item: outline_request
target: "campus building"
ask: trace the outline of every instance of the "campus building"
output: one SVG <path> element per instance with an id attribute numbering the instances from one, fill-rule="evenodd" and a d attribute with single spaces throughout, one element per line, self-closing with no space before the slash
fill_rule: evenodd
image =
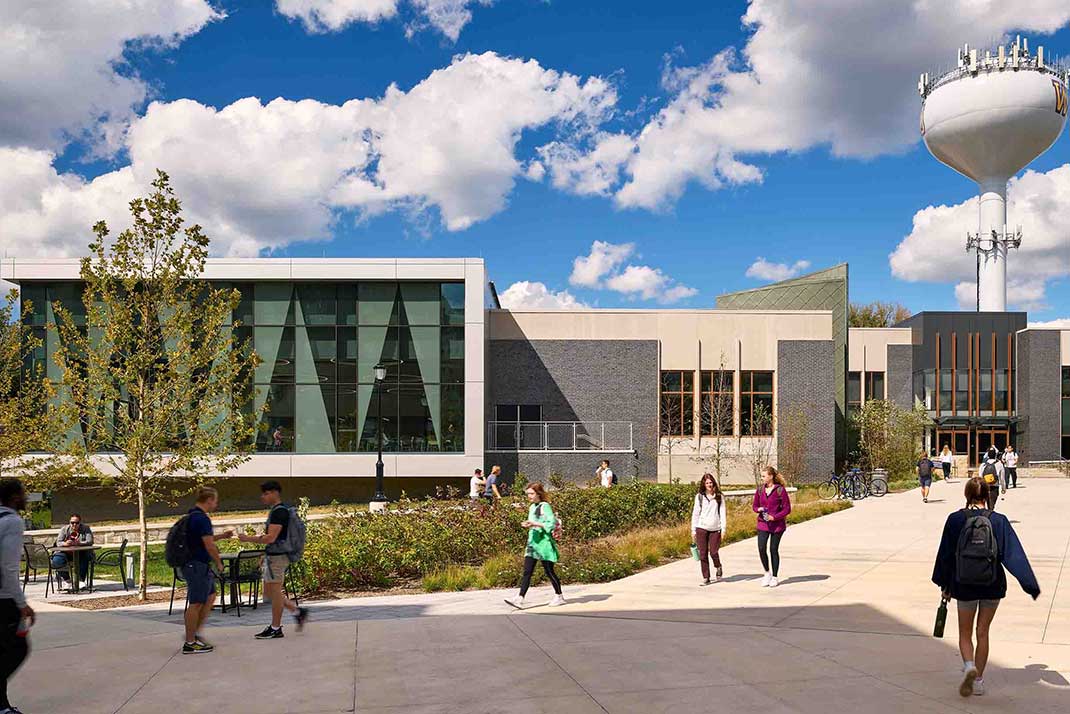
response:
<path id="1" fill-rule="evenodd" d="M 383 429 L 388 496 L 421 495 L 449 485 L 466 489 L 471 471 L 500 463 L 507 478 L 520 471 L 532 478 L 592 479 L 599 460 L 607 459 L 620 477 L 692 480 L 719 460 L 729 482 L 751 483 L 755 463 L 790 461 L 811 480 L 820 480 L 847 460 L 849 414 L 870 399 L 890 399 L 907 408 L 921 403 L 934 422 L 926 442 L 933 447 L 949 443 L 961 460 L 973 465 L 988 446 L 1014 443 L 1026 463 L 1070 458 L 1070 331 L 1028 329 L 1026 313 L 922 312 L 892 328 L 848 328 L 848 269 L 845 264 L 773 285 L 720 296 L 711 309 L 506 310 L 497 305 L 481 259 L 331 259 L 212 259 L 203 279 L 241 290 L 242 300 L 234 316 L 264 361 L 255 374 L 257 405 L 268 404 L 251 457 L 219 483 L 228 501 L 248 501 L 249 478 L 279 478 L 289 492 L 309 495 L 315 501 L 366 499 L 371 496 L 378 430 Z M 59 376 L 50 357 L 59 335 L 47 328 L 55 300 L 79 310 L 78 260 L 8 258 L 0 271 L 35 307 L 24 316 L 45 342 L 37 356 L 52 379 Z M 111 513 L 117 508 L 107 492 L 56 495 L 85 511 Z M 388 365 L 387 379 L 377 387 L 372 373 L 377 364 Z"/>

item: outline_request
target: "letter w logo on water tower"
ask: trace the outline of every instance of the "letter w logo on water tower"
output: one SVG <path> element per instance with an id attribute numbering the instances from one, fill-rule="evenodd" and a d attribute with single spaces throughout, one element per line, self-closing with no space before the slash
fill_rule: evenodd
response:
<path id="1" fill-rule="evenodd" d="M 1068 108 L 1068 94 L 1066 85 L 1058 80 L 1054 79 L 1052 81 L 1055 90 L 1056 98 L 1055 111 L 1062 116 L 1067 116 Z"/>

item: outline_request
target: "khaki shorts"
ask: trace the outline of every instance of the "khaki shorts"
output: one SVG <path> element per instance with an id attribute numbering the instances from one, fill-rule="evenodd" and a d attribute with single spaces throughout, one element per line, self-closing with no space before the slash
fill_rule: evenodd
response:
<path id="1" fill-rule="evenodd" d="M 263 582 L 268 583 L 280 583 L 284 582 L 285 576 L 290 563 L 289 558 L 286 554 L 272 554 L 264 556 L 262 567 L 262 572 Z"/>

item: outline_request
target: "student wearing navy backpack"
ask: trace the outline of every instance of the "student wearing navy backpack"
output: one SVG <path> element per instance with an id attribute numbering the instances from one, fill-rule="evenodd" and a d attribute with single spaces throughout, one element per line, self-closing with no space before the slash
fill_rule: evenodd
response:
<path id="1" fill-rule="evenodd" d="M 960 651 L 963 661 L 963 678 L 958 692 L 964 697 L 984 694 L 984 674 L 989 655 L 989 632 L 1000 601 L 1006 596 L 1007 588 L 1006 570 L 1015 576 L 1023 590 L 1035 600 L 1040 595 L 1040 589 L 1022 545 L 1006 516 L 987 508 L 990 489 L 1000 487 L 988 485 L 983 477 L 975 476 L 967 481 L 965 488 L 966 507 L 949 515 L 945 524 L 931 580 L 941 588 L 944 598 L 957 600 Z M 975 616 L 977 641 L 975 649 L 973 639 Z"/>
<path id="2" fill-rule="evenodd" d="M 282 502 L 280 484 L 274 480 L 263 482 L 260 486 L 262 503 L 270 508 L 264 534 L 256 536 L 238 535 L 239 541 L 264 545 L 265 551 L 262 568 L 265 598 L 270 599 L 272 608 L 272 623 L 254 637 L 258 639 L 278 639 L 284 637 L 281 621 L 284 608 L 294 615 L 298 631 L 302 629 L 308 617 L 308 609 L 299 606 L 287 597 L 284 586 L 286 574 L 290 564 L 301 555 L 293 552 L 293 537 L 295 530 L 302 527 L 294 510 Z"/>

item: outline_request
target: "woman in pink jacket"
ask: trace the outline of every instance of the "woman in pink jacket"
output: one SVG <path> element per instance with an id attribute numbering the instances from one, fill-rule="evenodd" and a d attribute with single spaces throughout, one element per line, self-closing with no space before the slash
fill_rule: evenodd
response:
<path id="1" fill-rule="evenodd" d="M 787 525 L 786 519 L 791 510 L 791 504 L 784 479 L 773 466 L 766 466 L 762 473 L 762 485 L 756 490 L 753 501 L 753 509 L 757 514 L 758 545 L 760 558 L 765 572 L 762 582 L 762 587 L 776 587 L 780 561 L 779 554 L 779 544 Z"/>

